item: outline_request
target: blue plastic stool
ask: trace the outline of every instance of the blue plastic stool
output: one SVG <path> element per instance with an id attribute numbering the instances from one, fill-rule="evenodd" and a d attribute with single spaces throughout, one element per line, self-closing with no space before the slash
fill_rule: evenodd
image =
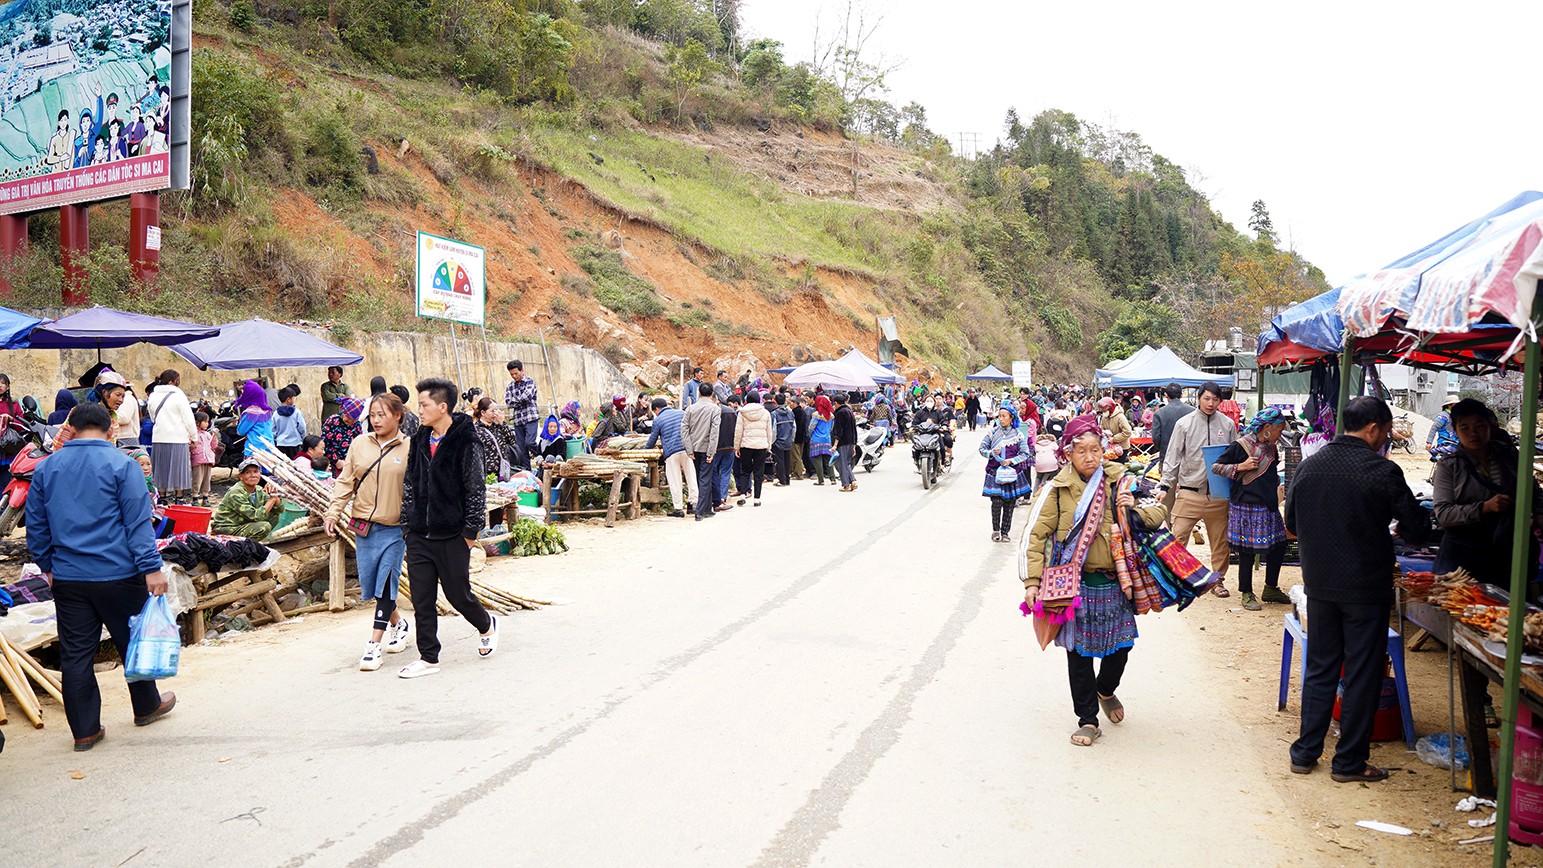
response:
<path id="1" fill-rule="evenodd" d="M 1299 678 L 1305 681 L 1307 642 L 1307 634 L 1294 612 L 1285 615 L 1278 702 L 1278 711 L 1286 707 L 1291 674 L 1291 667 L 1294 645 L 1301 645 L 1301 660 L 1299 666 Z M 1411 711 L 1402 641 L 1398 632 L 1389 627 L 1388 632 L 1387 654 L 1393 666 L 1395 683 L 1400 705 L 1404 738 L 1409 749 L 1414 749 L 1416 740 Z"/>

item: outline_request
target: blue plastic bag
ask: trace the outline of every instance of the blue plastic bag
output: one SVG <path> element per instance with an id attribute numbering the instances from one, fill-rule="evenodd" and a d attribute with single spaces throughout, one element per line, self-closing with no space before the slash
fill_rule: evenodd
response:
<path id="1" fill-rule="evenodd" d="M 130 640 L 125 661 L 125 677 L 128 682 L 155 680 L 173 677 L 177 674 L 181 645 L 180 631 L 165 596 L 150 596 L 140 614 L 130 619 Z"/>

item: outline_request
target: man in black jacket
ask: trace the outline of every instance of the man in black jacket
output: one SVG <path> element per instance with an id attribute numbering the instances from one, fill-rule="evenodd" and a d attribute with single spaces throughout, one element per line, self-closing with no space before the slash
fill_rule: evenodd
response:
<path id="1" fill-rule="evenodd" d="M 837 454 L 837 469 L 843 484 L 841 491 L 846 492 L 854 491 L 857 487 L 853 470 L 858 439 L 855 416 L 848 403 L 849 398 L 846 392 L 836 392 L 833 396 L 835 406 L 832 429 L 832 442 Z"/>
<path id="2" fill-rule="evenodd" d="M 811 476 L 806 470 L 812 463 L 809 458 L 809 428 L 810 416 L 805 397 L 801 394 L 796 394 L 791 400 L 795 424 L 794 444 L 792 450 L 792 479 L 805 479 Z"/>
<path id="3" fill-rule="evenodd" d="M 1350 400 L 1343 415 L 1342 434 L 1302 463 L 1294 476 L 1285 507 L 1285 525 L 1299 538 L 1308 617 L 1307 669 L 1302 688 L 1300 737 L 1290 747 L 1291 768 L 1294 773 L 1309 774 L 1321 756 L 1343 664 L 1344 693 L 1341 702 L 1341 732 L 1331 770 L 1336 782 L 1373 782 L 1387 779 L 1389 773 L 1367 763 L 1372 727 L 1382 688 L 1389 615 L 1393 597 L 1394 548 L 1387 528 L 1397 518 L 1401 537 L 1421 543 L 1430 531 L 1429 513 L 1417 503 L 1398 466 L 1377 452 L 1389 442 L 1393 415 L 1382 399 L 1362 396 Z"/>
<path id="4" fill-rule="evenodd" d="M 471 591 L 469 575 L 470 551 L 486 521 L 482 451 L 470 417 L 453 411 L 459 389 L 447 379 L 429 378 L 417 383 L 421 426 L 411 440 L 402 504 L 402 521 L 406 531 L 406 558 L 420 659 L 399 671 L 400 678 L 414 678 L 437 673 L 441 645 L 437 636 L 437 590 L 442 587 L 447 600 L 479 633 L 478 655 L 485 658 L 495 653 L 498 642 L 498 622 L 482 606 Z"/>
<path id="5" fill-rule="evenodd" d="M 981 412 L 981 402 L 978 393 L 973 389 L 968 391 L 965 403 L 964 411 L 966 415 L 967 423 L 970 431 L 977 431 L 978 417 Z"/>

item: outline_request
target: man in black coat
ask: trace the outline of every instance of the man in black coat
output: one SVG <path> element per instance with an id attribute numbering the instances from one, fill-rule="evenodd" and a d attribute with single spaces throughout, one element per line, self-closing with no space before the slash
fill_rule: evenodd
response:
<path id="1" fill-rule="evenodd" d="M 406 531 L 406 565 L 410 581 L 419 660 L 400 670 L 399 677 L 414 678 L 437 673 L 441 645 L 437 636 L 437 590 L 442 587 L 447 600 L 479 633 L 478 655 L 484 658 L 493 655 L 498 643 L 498 624 L 472 593 L 469 576 L 470 550 L 477 545 L 477 536 L 486 523 L 482 450 L 469 415 L 453 412 L 459 390 L 447 379 L 429 378 L 417 383 L 421 426 L 411 439 L 402 505 L 402 522 Z"/>
<path id="2" fill-rule="evenodd" d="M 1381 399 L 1362 396 L 1347 403 L 1339 436 L 1301 464 L 1293 478 L 1285 508 L 1285 526 L 1299 538 L 1303 575 L 1307 596 L 1307 668 L 1302 689 L 1300 737 L 1290 746 L 1291 771 L 1308 775 L 1322 754 L 1343 664 L 1344 693 L 1341 702 L 1341 732 L 1331 770 L 1336 782 L 1373 782 L 1387 779 L 1389 773 L 1367 763 L 1372 729 L 1384 678 L 1389 615 L 1393 598 L 1394 547 L 1387 528 L 1397 518 L 1400 536 L 1414 543 L 1423 542 L 1430 529 L 1430 515 L 1416 501 L 1399 466 L 1378 453 L 1390 440 L 1393 414 Z"/>
<path id="3" fill-rule="evenodd" d="M 1150 433 L 1153 449 L 1161 466 L 1166 455 L 1167 446 L 1177 422 L 1195 410 L 1193 406 L 1186 404 L 1181 400 L 1182 390 L 1176 383 L 1170 383 L 1164 390 L 1167 400 L 1166 404 L 1154 412 Z"/>
<path id="4" fill-rule="evenodd" d="M 856 489 L 857 485 L 853 471 L 858 441 L 858 432 L 855 415 L 849 405 L 849 395 L 844 392 L 836 392 L 833 396 L 835 406 L 832 429 L 832 443 L 837 455 L 837 469 L 843 484 L 842 491 L 849 492 Z"/>
<path id="5" fill-rule="evenodd" d="M 976 431 L 978 422 L 977 419 L 981 412 L 981 403 L 977 391 L 973 389 L 969 391 L 965 400 L 965 406 L 964 410 L 970 431 Z"/>

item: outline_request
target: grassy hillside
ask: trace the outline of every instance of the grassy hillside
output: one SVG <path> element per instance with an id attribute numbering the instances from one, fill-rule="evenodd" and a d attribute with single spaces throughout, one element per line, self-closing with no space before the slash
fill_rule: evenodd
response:
<path id="1" fill-rule="evenodd" d="M 263 3 L 196 4 L 194 190 L 165 199 L 162 279 L 154 291 L 132 284 L 122 249 L 128 210 L 111 204 L 94 210 L 91 292 L 97 302 L 213 321 L 253 315 L 331 320 L 346 328 L 430 328 L 412 316 L 413 231 L 420 229 L 479 243 L 489 249 L 489 329 L 507 338 L 546 332 L 601 349 L 618 361 L 683 355 L 706 361 L 743 350 L 776 364 L 873 344 L 873 316 L 894 313 L 914 357 L 955 378 L 983 362 L 1032 357 L 1045 377 L 1083 377 L 1098 353 L 1143 337 L 1193 344 L 1208 326 L 1186 314 L 1195 299 L 1226 299 L 1248 317 L 1249 285 L 1283 278 L 1236 267 L 1281 255 L 1272 244 L 1239 236 L 1160 157 L 1129 161 L 1069 115 L 1042 116 L 980 161 L 959 161 L 926 129 L 924 109 L 843 96 L 838 73 L 784 65 L 774 45 L 740 39 L 736 24 L 703 17 L 715 7 L 693 0 L 618 3 L 313 0 Z M 56 220 L 46 214 L 32 221 L 33 248 L 11 274 L 22 304 L 57 304 Z M 1289 283 L 1307 271 L 1289 259 L 1281 272 Z"/>

